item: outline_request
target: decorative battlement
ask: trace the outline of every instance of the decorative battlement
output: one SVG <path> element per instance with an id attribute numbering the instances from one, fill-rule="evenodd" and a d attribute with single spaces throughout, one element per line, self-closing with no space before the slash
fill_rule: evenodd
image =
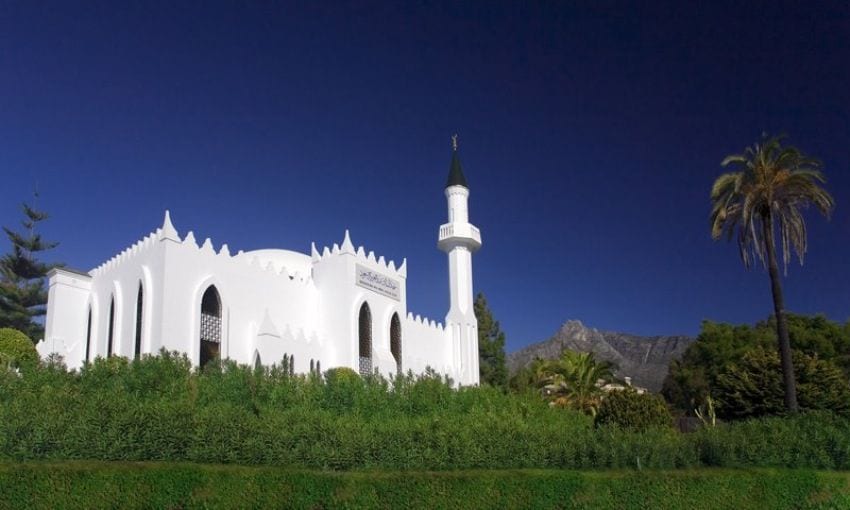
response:
<path id="1" fill-rule="evenodd" d="M 98 276 L 133 259 L 138 255 L 156 247 L 158 243 L 166 241 L 173 242 L 184 248 L 191 249 L 215 257 L 219 257 L 239 263 L 258 271 L 262 271 L 273 277 L 285 276 L 288 280 L 298 283 L 309 283 L 312 278 L 310 274 L 304 274 L 298 270 L 290 271 L 284 266 L 277 268 L 270 262 L 263 266 L 259 257 L 240 251 L 235 255 L 231 255 L 230 250 L 227 244 L 223 244 L 217 253 L 210 238 L 206 238 L 199 247 L 193 232 L 189 231 L 182 240 L 178 232 L 171 222 L 170 213 L 166 210 L 163 225 L 152 233 L 94 269 L 89 273 L 93 276 Z"/>
<path id="2" fill-rule="evenodd" d="M 295 327 L 288 323 L 284 323 L 283 328 L 278 328 L 271 316 L 267 307 L 264 312 L 263 318 L 257 331 L 258 336 L 263 336 L 281 340 L 281 339 L 308 344 L 316 344 L 323 346 L 326 342 L 314 331 L 307 332 L 303 327 Z"/>
<path id="3" fill-rule="evenodd" d="M 158 237 L 162 229 L 158 229 L 145 237 L 90 271 L 89 274 L 92 276 L 97 276 L 135 258 L 139 254 L 147 251 L 156 246 Z"/>
<path id="4" fill-rule="evenodd" d="M 321 252 L 317 250 L 315 242 L 311 244 L 311 258 L 314 265 L 330 258 L 345 255 L 350 255 L 355 257 L 359 262 L 369 264 L 380 270 L 394 273 L 405 280 L 407 276 L 406 257 L 398 267 L 395 264 L 391 259 L 388 263 L 383 256 L 376 257 L 373 251 L 366 252 L 362 245 L 355 250 L 354 246 L 350 238 L 349 231 L 346 229 L 343 241 L 341 245 L 334 243 L 330 249 L 326 245 Z"/>
<path id="5" fill-rule="evenodd" d="M 303 273 L 297 269 L 292 271 L 288 267 L 284 265 L 278 268 L 269 260 L 264 266 L 260 257 L 240 250 L 238 253 L 230 258 L 235 261 L 245 264 L 253 270 L 264 272 L 271 276 L 276 277 L 280 276 L 285 277 L 294 282 L 305 283 L 312 281 L 312 275 Z M 218 256 L 222 256 L 222 252 L 219 252 Z M 223 249 L 226 248 L 227 245 L 223 245 Z"/>
<path id="6" fill-rule="evenodd" d="M 180 243 L 180 238 L 170 219 L 170 212 L 166 209 L 163 225 L 145 237 L 89 272 L 92 276 L 96 276 L 114 268 L 133 258 L 140 253 L 145 252 L 157 245 L 158 242 L 168 240 Z M 193 234 L 190 232 L 187 239 Z M 190 240 L 194 243 L 194 237 Z"/>
<path id="7" fill-rule="evenodd" d="M 442 323 L 422 317 L 418 314 L 414 316 L 410 311 L 406 317 L 407 321 L 416 324 L 435 330 L 437 330 L 441 332 L 445 332 L 445 327 Z"/>

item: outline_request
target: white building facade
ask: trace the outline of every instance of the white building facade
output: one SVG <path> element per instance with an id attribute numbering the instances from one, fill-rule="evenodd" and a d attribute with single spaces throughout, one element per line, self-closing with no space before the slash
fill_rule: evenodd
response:
<path id="1" fill-rule="evenodd" d="M 430 368 L 451 377 L 456 384 L 473 385 L 479 382 L 477 322 L 473 310 L 472 267 L 471 254 L 481 246 L 480 231 L 468 222 L 468 189 L 455 146 L 445 193 L 448 204 L 448 222 L 439 228 L 438 247 L 448 254 L 450 307 L 444 324 L 415 315 L 407 309 L 406 281 L 408 276 L 406 259 L 399 265 L 354 246 L 347 231 L 341 244 L 318 251 L 314 243 L 310 254 L 280 249 L 267 249 L 231 254 L 226 244 L 216 250 L 209 238 L 199 245 L 191 231 L 181 237 L 166 211 L 163 226 L 100 266 L 87 273 L 55 268 L 49 275 L 49 293 L 44 339 L 36 346 L 41 356 L 58 353 L 70 368 L 80 368 L 86 360 L 116 355 L 132 359 L 164 349 L 186 353 L 195 366 L 202 366 L 221 357 L 252 365 L 280 364 L 285 359 L 295 373 L 320 372 L 332 367 L 349 367 L 361 373 L 378 372 L 386 376 L 401 372 L 421 373 Z"/>

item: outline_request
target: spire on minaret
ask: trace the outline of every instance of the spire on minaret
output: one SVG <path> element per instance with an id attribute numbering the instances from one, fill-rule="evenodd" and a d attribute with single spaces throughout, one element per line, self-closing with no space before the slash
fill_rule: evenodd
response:
<path id="1" fill-rule="evenodd" d="M 468 188 L 467 182 L 463 173 L 461 164 L 458 153 L 458 135 L 454 134 L 451 138 L 452 142 L 452 159 L 450 165 L 449 175 L 447 181 L 446 188 L 459 185 Z"/>

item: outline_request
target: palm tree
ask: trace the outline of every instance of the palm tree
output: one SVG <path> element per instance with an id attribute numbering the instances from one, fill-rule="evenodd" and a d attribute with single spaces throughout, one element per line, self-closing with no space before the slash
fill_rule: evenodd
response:
<path id="1" fill-rule="evenodd" d="M 510 379 L 509 384 L 512 389 L 519 391 L 524 391 L 531 388 L 540 388 L 541 382 L 545 377 L 545 369 L 548 362 L 539 357 L 535 357 L 530 364 L 517 371 Z"/>
<path id="2" fill-rule="evenodd" d="M 598 410 L 604 393 L 603 386 L 614 379 L 613 373 L 614 365 L 607 361 L 597 362 L 591 353 L 582 353 L 564 350 L 560 359 L 548 362 L 543 370 L 544 376 L 541 380 L 545 394 L 550 398 L 553 404 L 557 406 L 574 408 L 594 416 Z"/>
<path id="3" fill-rule="evenodd" d="M 826 181 L 819 170 L 820 163 L 804 154 L 794 146 L 782 146 L 782 137 L 763 137 L 762 142 L 746 148 L 744 153 L 727 156 L 720 164 L 724 167 L 732 167 L 735 171 L 721 175 L 714 183 L 712 189 L 711 233 L 714 241 L 724 236 L 729 240 L 736 235 L 744 266 L 748 268 L 757 257 L 769 272 L 776 320 L 777 335 L 785 388 L 785 406 L 791 413 L 798 410 L 789 338 L 776 253 L 776 235 L 778 231 L 786 275 L 792 247 L 802 265 L 807 246 L 806 226 L 801 210 L 813 204 L 828 219 L 834 204 L 832 196 L 820 186 Z"/>

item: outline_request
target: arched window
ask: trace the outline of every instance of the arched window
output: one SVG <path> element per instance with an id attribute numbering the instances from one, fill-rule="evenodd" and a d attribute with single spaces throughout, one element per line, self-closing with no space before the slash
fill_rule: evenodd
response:
<path id="1" fill-rule="evenodd" d="M 111 297 L 109 312 L 108 333 L 107 346 L 107 357 L 111 357 L 113 353 L 113 347 L 114 325 L 114 296 Z"/>
<path id="2" fill-rule="evenodd" d="M 394 313 L 391 320 L 390 329 L 390 350 L 396 362 L 397 370 L 399 374 L 402 372 L 402 349 L 401 326 L 399 318 L 397 313 Z"/>
<path id="3" fill-rule="evenodd" d="M 143 290 L 141 282 L 139 283 L 137 298 L 136 317 L 135 334 L 134 355 L 134 359 L 139 359 L 141 352 L 142 324 L 143 302 Z"/>
<path id="4" fill-rule="evenodd" d="M 371 313 L 368 303 L 364 302 L 360 309 L 359 316 L 359 371 L 361 375 L 367 375 L 372 373 L 372 336 Z"/>
<path id="5" fill-rule="evenodd" d="M 87 323 L 86 338 L 85 357 L 84 361 L 87 362 L 89 361 L 90 353 L 91 333 L 92 327 L 92 310 L 91 305 L 89 305 Z"/>
<path id="6" fill-rule="evenodd" d="M 221 335 L 222 325 L 222 308 L 219 294 L 215 286 L 212 285 L 204 292 L 201 303 L 200 332 L 200 367 L 202 368 L 210 362 L 219 358 L 220 354 Z"/>

